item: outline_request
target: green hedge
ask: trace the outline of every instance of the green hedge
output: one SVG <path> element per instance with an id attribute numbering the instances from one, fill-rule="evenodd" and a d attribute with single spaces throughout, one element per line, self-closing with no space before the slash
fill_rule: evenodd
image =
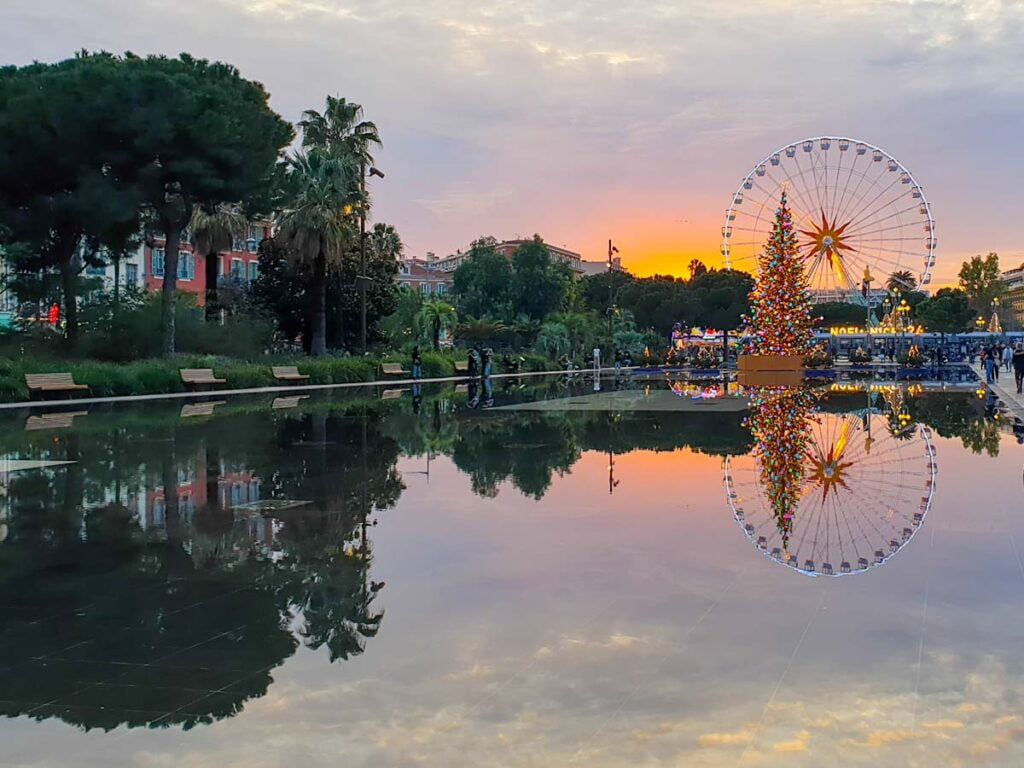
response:
<path id="1" fill-rule="evenodd" d="M 312 359 L 268 358 L 266 362 L 249 362 L 215 356 L 182 356 L 168 360 L 154 359 L 125 363 L 117 363 L 30 358 L 0 358 L 0 401 L 7 402 L 28 400 L 30 395 L 23 379 L 26 373 L 71 372 L 76 382 L 89 386 L 94 397 L 171 393 L 184 391 L 179 372 L 181 368 L 212 368 L 217 376 L 225 378 L 229 389 L 253 388 L 276 385 L 271 370 L 271 365 L 296 365 L 301 373 L 309 375 L 311 384 L 338 384 L 368 382 L 380 379 L 381 362 L 399 362 L 405 370 L 411 370 L 411 355 L 392 355 L 384 358 L 328 357 Z M 464 359 L 462 354 L 447 352 L 443 353 L 427 350 L 422 353 L 424 378 L 450 377 L 455 374 L 454 361 Z M 553 365 L 544 355 L 524 355 L 523 371 L 552 370 Z"/>

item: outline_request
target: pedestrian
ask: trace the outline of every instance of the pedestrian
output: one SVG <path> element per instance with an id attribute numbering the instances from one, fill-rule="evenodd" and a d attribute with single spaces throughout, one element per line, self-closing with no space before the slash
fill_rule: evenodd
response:
<path id="1" fill-rule="evenodd" d="M 1009 345 L 1004 345 L 1002 353 L 1002 360 L 1006 371 L 1009 372 L 1011 365 L 1013 356 L 1013 352 Z"/>
<path id="2" fill-rule="evenodd" d="M 476 351 L 472 348 L 467 351 L 467 373 L 469 378 L 476 378 L 478 368 L 477 363 Z"/>
<path id="3" fill-rule="evenodd" d="M 418 345 L 414 345 L 412 352 L 412 375 L 413 379 L 418 379 L 422 378 L 422 359 L 420 349 Z"/>
<path id="4" fill-rule="evenodd" d="M 990 349 L 986 351 L 983 362 L 986 378 L 986 383 L 991 384 L 996 380 L 996 373 L 998 370 L 992 350 Z"/>
<path id="5" fill-rule="evenodd" d="M 482 362 L 482 378 L 488 382 L 492 374 L 492 357 L 493 351 L 489 347 L 483 349 L 481 358 Z"/>
<path id="6" fill-rule="evenodd" d="M 1024 343 L 1017 342 L 1012 357 L 1012 362 L 1015 374 L 1016 386 L 1016 390 L 1018 394 L 1022 394 L 1022 383 L 1024 383 Z"/>
<path id="7" fill-rule="evenodd" d="M 620 349 L 616 349 L 614 355 L 614 359 L 615 375 L 618 376 L 621 372 L 622 363 L 623 359 L 623 354 Z"/>

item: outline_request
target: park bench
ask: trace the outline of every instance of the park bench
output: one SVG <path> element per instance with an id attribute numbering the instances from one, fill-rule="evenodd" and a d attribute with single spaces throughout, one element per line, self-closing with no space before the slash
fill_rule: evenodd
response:
<path id="1" fill-rule="evenodd" d="M 274 377 L 277 381 L 288 382 L 302 382 L 307 381 L 311 377 L 299 373 L 297 366 L 272 366 L 272 372 Z"/>
<path id="2" fill-rule="evenodd" d="M 381 371 L 383 375 L 396 376 L 409 375 L 410 372 L 402 368 L 401 364 L 397 363 L 381 363 Z"/>
<path id="3" fill-rule="evenodd" d="M 212 416 L 216 407 L 224 404 L 227 401 L 219 400 L 217 401 L 206 401 L 198 403 L 188 404 L 183 405 L 180 412 L 180 418 L 187 418 L 203 416 Z"/>
<path id="4" fill-rule="evenodd" d="M 73 412 L 66 412 L 46 413 L 34 415 L 28 417 L 25 425 L 25 431 L 48 430 L 66 428 L 72 428 L 75 417 L 87 415 L 87 411 L 75 411 Z"/>
<path id="5" fill-rule="evenodd" d="M 76 384 L 71 373 L 50 373 L 48 374 L 25 374 L 24 378 L 31 397 L 38 395 L 50 393 L 89 393 L 89 386 Z"/>
<path id="6" fill-rule="evenodd" d="M 384 389 L 381 395 L 382 400 L 398 399 L 402 396 L 405 390 L 403 389 Z"/>
<path id="7" fill-rule="evenodd" d="M 190 389 L 198 389 L 202 387 L 213 387 L 223 385 L 227 383 L 225 379 L 220 379 L 215 377 L 212 369 L 180 369 L 180 375 L 183 383 Z"/>
<path id="8" fill-rule="evenodd" d="M 299 396 L 281 397 L 276 397 L 272 403 L 272 409 L 275 410 L 290 409 L 298 406 L 302 400 L 307 399 L 310 395 L 297 395 Z"/>
<path id="9" fill-rule="evenodd" d="M 454 368 L 456 373 L 468 373 L 469 369 L 469 365 L 468 361 L 454 361 Z"/>

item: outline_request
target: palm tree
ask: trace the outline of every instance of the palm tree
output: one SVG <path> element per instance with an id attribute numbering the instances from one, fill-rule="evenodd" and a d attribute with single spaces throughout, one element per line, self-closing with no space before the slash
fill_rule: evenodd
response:
<path id="1" fill-rule="evenodd" d="M 360 217 L 360 235 L 355 247 L 361 251 L 365 246 L 363 228 L 370 203 L 366 190 L 365 179 L 367 168 L 372 166 L 373 159 L 371 149 L 382 145 L 377 127 L 373 122 L 363 120 L 363 107 L 357 103 L 349 102 L 342 98 L 328 96 L 323 113 L 307 109 L 298 124 L 302 130 L 302 146 L 308 150 L 317 149 L 331 154 L 346 162 L 353 162 L 358 174 L 352 180 L 352 211 Z M 342 325 L 345 312 L 338 311 L 336 334 L 339 340 L 344 338 Z M 337 278 L 339 296 L 344 291 L 342 271 L 338 270 Z"/>
<path id="2" fill-rule="evenodd" d="M 416 322 L 419 328 L 429 329 L 432 345 L 435 350 L 439 349 L 441 328 L 453 328 L 457 320 L 457 313 L 453 306 L 442 300 L 434 298 L 426 301 L 416 316 Z"/>
<path id="3" fill-rule="evenodd" d="M 304 112 L 298 124 L 303 132 L 302 144 L 305 149 L 318 148 L 355 158 L 366 164 L 372 163 L 371 147 L 383 146 L 376 126 L 373 122 L 362 120 L 363 110 L 361 105 L 347 101 L 343 98 L 327 96 L 326 107 L 323 113 L 311 109 Z"/>
<path id="4" fill-rule="evenodd" d="M 908 270 L 899 270 L 893 272 L 887 280 L 886 285 L 889 291 L 899 290 L 900 291 L 911 291 L 916 289 L 917 285 L 916 278 L 912 272 Z"/>
<path id="5" fill-rule="evenodd" d="M 404 246 L 397 231 L 393 225 L 377 222 L 368 236 L 371 252 L 380 258 L 388 258 L 394 260 L 400 259 L 403 254 Z"/>
<path id="6" fill-rule="evenodd" d="M 290 161 L 287 183 L 290 194 L 289 204 L 281 213 L 278 220 L 278 236 L 296 260 L 313 263 L 311 355 L 320 356 L 326 351 L 326 289 L 328 264 L 339 264 L 353 239 L 351 220 L 346 217 L 346 210 L 350 205 L 354 187 L 353 182 L 357 169 L 350 160 L 315 149 L 307 153 L 297 153 Z"/>
<path id="7" fill-rule="evenodd" d="M 506 330 L 506 326 L 503 322 L 487 317 L 476 318 L 468 316 L 456 327 L 456 333 L 461 340 L 483 342 L 491 339 L 502 331 Z"/>
<path id="8" fill-rule="evenodd" d="M 212 320 L 216 315 L 216 307 L 218 296 L 218 254 L 231 248 L 234 238 L 245 233 L 248 227 L 248 222 L 237 206 L 220 204 L 211 209 L 197 205 L 194 209 L 189 228 L 194 250 L 205 258 L 206 305 L 205 314 L 207 321 Z"/>

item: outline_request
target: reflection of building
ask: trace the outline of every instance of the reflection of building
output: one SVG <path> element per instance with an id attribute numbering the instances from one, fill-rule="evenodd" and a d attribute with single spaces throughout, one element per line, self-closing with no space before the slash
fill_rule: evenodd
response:
<path id="1" fill-rule="evenodd" d="M 574 274 L 578 276 L 584 273 L 581 254 L 572 251 L 545 243 L 553 262 L 566 264 Z M 468 248 L 466 252 L 459 249 L 456 253 L 440 259 L 436 263 L 438 269 L 443 272 L 454 272 L 465 260 L 469 254 Z M 522 245 L 531 241 L 528 240 L 516 239 L 498 242 L 495 246 L 495 250 L 500 254 L 510 260 L 517 249 Z M 607 262 L 601 262 L 606 270 Z"/>

